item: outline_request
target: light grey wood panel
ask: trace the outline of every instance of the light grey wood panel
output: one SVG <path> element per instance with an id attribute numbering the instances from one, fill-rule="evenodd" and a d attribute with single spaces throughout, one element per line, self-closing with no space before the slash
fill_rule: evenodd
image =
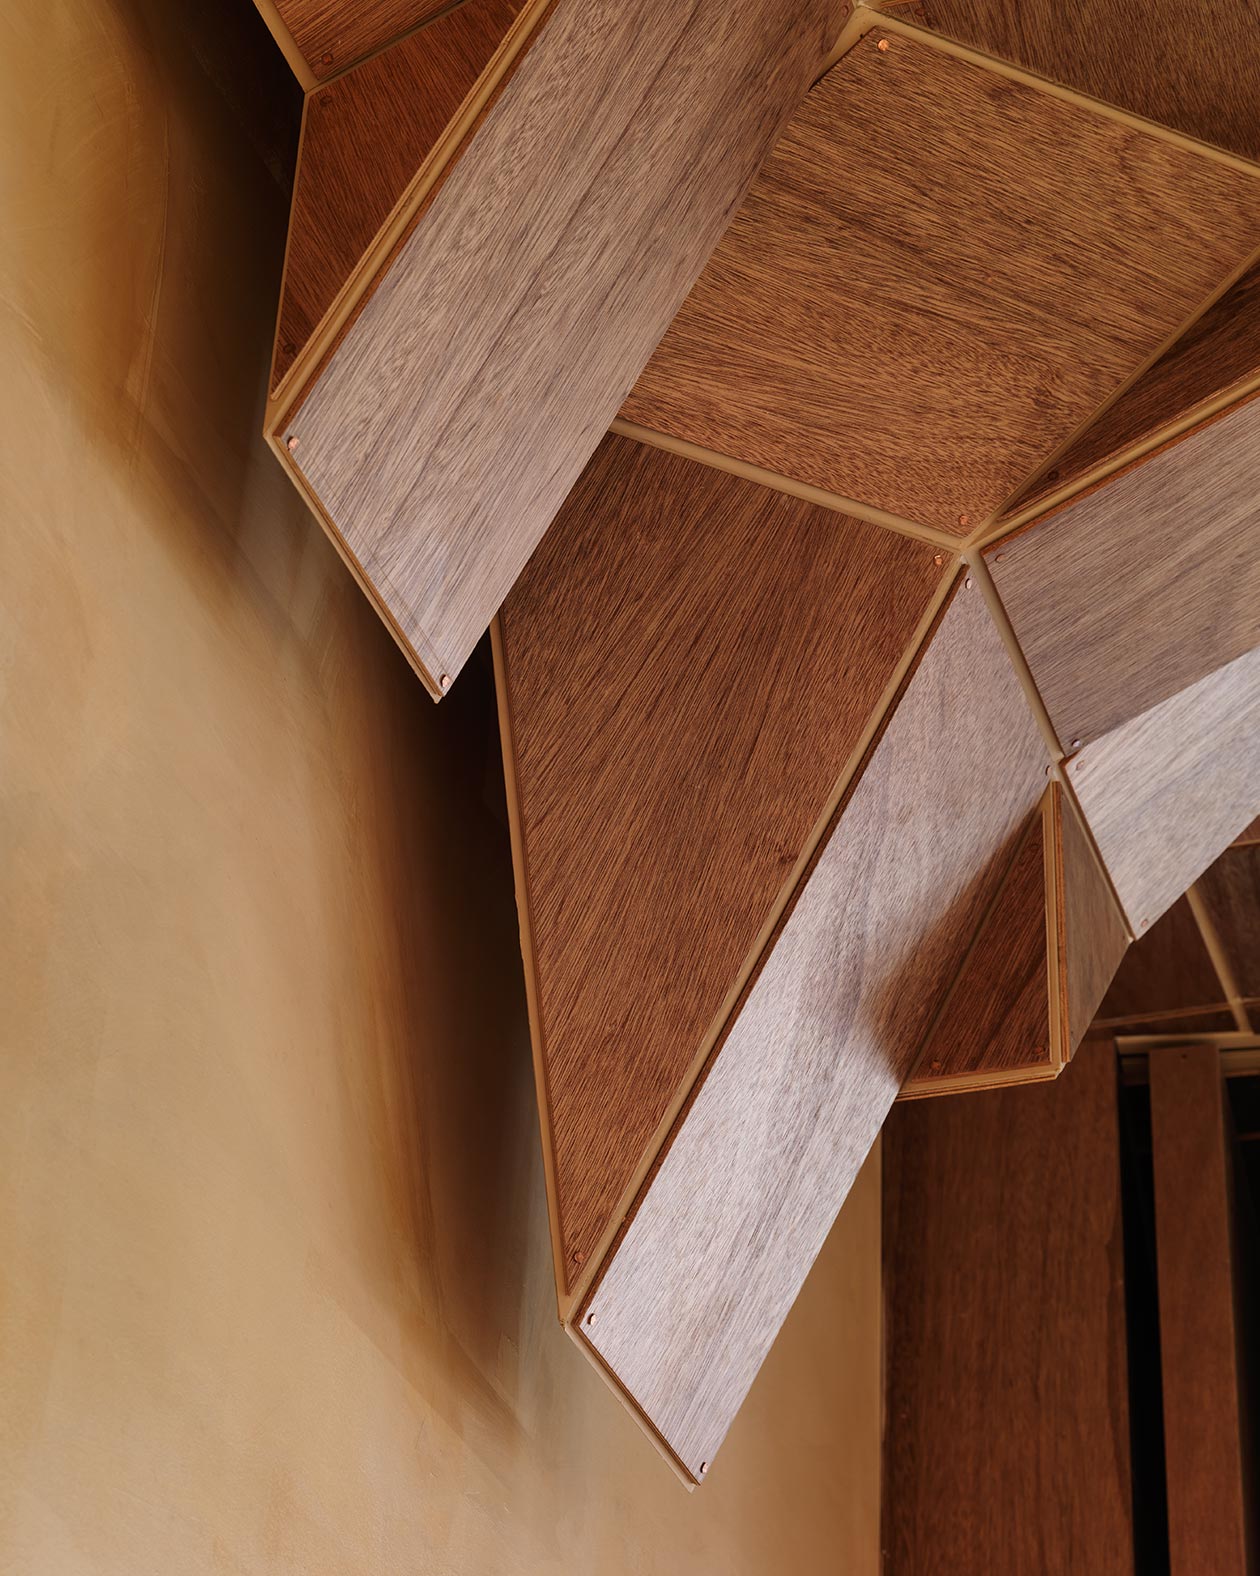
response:
<path id="1" fill-rule="evenodd" d="M 456 675 L 559 507 L 729 221 L 785 118 L 797 106 L 840 28 L 840 0 L 753 0 L 734 8 L 719 0 L 678 7 L 656 0 L 608 6 L 600 0 L 560 0 L 283 435 L 299 439 L 293 462 L 421 666 L 435 680 Z"/>
<path id="2" fill-rule="evenodd" d="M 985 554 L 996 585 L 1061 742 L 1072 749 L 1129 720 L 1260 644 L 1260 398 L 1240 405 L 1034 525 L 992 546 Z"/>
<path id="3" fill-rule="evenodd" d="M 1070 779 L 1135 935 L 1140 934 L 1160 917 L 1254 817 L 1260 796 L 1260 648 L 1244 656 L 1085 747 L 1068 765 Z"/>
<path id="4" fill-rule="evenodd" d="M 923 1036 L 1044 787 L 1044 745 L 978 590 L 960 588 L 953 600 L 721 1047 L 579 1319 L 582 1333 L 693 1475 L 710 1462 L 795 1297 L 922 1043 Z"/>

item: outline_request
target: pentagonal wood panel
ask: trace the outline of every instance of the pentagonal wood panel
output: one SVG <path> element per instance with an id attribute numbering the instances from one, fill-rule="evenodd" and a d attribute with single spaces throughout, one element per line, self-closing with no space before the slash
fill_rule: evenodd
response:
<path id="1" fill-rule="evenodd" d="M 989 516 L 1245 262 L 1260 234 L 1260 185 L 1255 177 L 949 53 L 900 31 L 882 41 L 869 33 L 817 86 L 787 128 L 744 205 L 623 408 L 634 422 L 963 536 Z"/>
<path id="2" fill-rule="evenodd" d="M 1087 746 L 1067 764 L 1073 787 L 1133 931 L 1139 935 L 1176 901 L 1254 816 L 1260 785 L 1260 649 L 1238 659 Z"/>
<path id="3" fill-rule="evenodd" d="M 486 66 L 520 8 L 520 0 L 467 0 L 461 5 L 345 75 L 308 95 L 291 219 L 272 380 L 274 390 L 336 298 L 424 160 Z"/>
<path id="4" fill-rule="evenodd" d="M 536 1025 L 551 1131 L 566 1283 L 594 1249 L 683 1079 L 718 1027 L 866 737 L 946 570 L 931 547 L 623 438 L 606 439 L 506 603 L 500 619 L 501 673 L 537 999 Z"/>
<path id="5" fill-rule="evenodd" d="M 654 1171 L 581 1316 L 579 1330 L 694 1476 L 711 1460 L 822 1244 L 862 1160 L 872 1144 L 1044 788 L 1044 746 L 978 589 L 959 588 L 803 886 L 749 993 Z"/>
<path id="6" fill-rule="evenodd" d="M 1062 745 L 1072 750 L 1135 717 L 1260 645 L 1260 399 L 1252 398 L 986 551 L 993 578 Z"/>

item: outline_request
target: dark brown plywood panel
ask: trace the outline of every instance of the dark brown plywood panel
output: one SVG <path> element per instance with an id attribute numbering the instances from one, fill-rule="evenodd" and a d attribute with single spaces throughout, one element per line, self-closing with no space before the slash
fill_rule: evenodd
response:
<path id="1" fill-rule="evenodd" d="M 1260 90 L 1254 70 L 1257 16 L 1253 0 L 1094 0 L 1079 0 L 1069 8 L 1054 0 L 923 0 L 919 12 L 925 22 L 956 39 L 1110 103 L 1246 157 L 1260 160 Z"/>
<path id="2" fill-rule="evenodd" d="M 1139 935 L 1182 895 L 1253 817 L 1260 783 L 1260 653 L 1257 649 L 1090 744 L 1068 763 L 1069 777 L 1134 933 Z"/>
<path id="3" fill-rule="evenodd" d="M 1174 903 L 1129 950 L 1099 1008 L 1098 1017 L 1103 1020 L 1134 1017 L 1208 1006 L 1221 1000 L 1221 987 L 1188 901 L 1183 898 Z"/>
<path id="4" fill-rule="evenodd" d="M 1236 844 L 1260 843 L 1260 817 L 1257 817 L 1235 840 Z"/>
<path id="5" fill-rule="evenodd" d="M 476 82 L 520 8 L 520 0 L 465 0 L 464 4 L 308 96 L 300 162 L 293 204 L 272 382 L 275 388 L 336 298 L 438 138 Z"/>
<path id="6" fill-rule="evenodd" d="M 1087 474 L 1134 447 L 1154 439 L 1164 427 L 1193 415 L 1200 407 L 1229 394 L 1230 390 L 1260 375 L 1260 267 L 1250 268 L 1155 364 L 1067 449 L 1042 479 L 1019 500 L 1023 506 Z"/>
<path id="7" fill-rule="evenodd" d="M 1085 1570 L 1132 1576 L 1133 1558 L 1115 1059 L 1110 1046 L 1090 1043 L 1055 1083 L 898 1107 L 885 1134 L 884 1223 L 887 1394 L 883 1500 L 885 1576 L 937 1576 L 944 1572 L 1035 1572 L 1037 1576 L 1079 1576 Z"/>
<path id="8" fill-rule="evenodd" d="M 433 690 L 458 672 L 561 504 L 721 234 L 785 119 L 797 105 L 839 30 L 839 0 L 753 0 L 737 8 L 706 0 L 684 9 L 649 0 L 610 9 L 596 0 L 565 0 L 552 12 L 282 436 L 299 439 L 294 465 Z"/>
<path id="9" fill-rule="evenodd" d="M 964 536 L 982 522 L 1171 336 L 1254 250 L 1260 229 L 1260 182 L 1231 167 L 898 33 L 883 52 L 869 34 L 819 83 L 787 128 L 744 205 L 623 408 L 633 421 L 931 526 Z"/>
<path id="10" fill-rule="evenodd" d="M 912 1084 L 927 1091 L 933 1083 L 966 1075 L 1004 1075 L 1022 1069 L 1045 1074 L 1062 1064 L 1063 1048 L 1052 1043 L 1047 952 L 1044 816 L 1039 809 L 1031 816 L 1028 829 L 941 1014 L 929 1035 Z"/>
<path id="11" fill-rule="evenodd" d="M 581 1316 L 580 1331 L 693 1475 L 711 1460 L 794 1299 L 901 1085 L 1044 788 L 1044 745 L 979 590 L 959 587 L 759 972 L 646 1187 Z"/>
<path id="12" fill-rule="evenodd" d="M 703 1050 L 769 923 L 943 580 L 930 547 L 627 439 L 609 436 L 601 446 L 504 606 L 499 627 L 515 781 L 565 1261 L 570 1271 L 592 1251 L 688 1070 Z"/>
<path id="13" fill-rule="evenodd" d="M 1228 848 L 1199 880 L 1198 890 L 1224 950 L 1239 993 L 1246 997 L 1260 996 L 1260 843 Z"/>
<path id="14" fill-rule="evenodd" d="M 1062 941 L 1063 979 L 1066 1001 L 1066 1028 L 1069 1056 L 1082 1040 L 1129 944 L 1127 932 L 1120 912 L 1073 806 L 1055 789 L 1063 899 Z"/>
<path id="15" fill-rule="evenodd" d="M 1244 1572 L 1247 1568 L 1246 1501 L 1233 1277 L 1231 1180 L 1220 1059 L 1215 1048 L 1169 1049 L 1149 1058 L 1161 1360 L 1171 1576 L 1199 1576 L 1205 1572 Z"/>
<path id="16" fill-rule="evenodd" d="M 1260 644 L 1260 401 L 1252 398 L 1075 501 L 990 548 L 985 557 L 1054 727 L 1065 748 L 1073 748 L 1127 722 Z"/>
<path id="17" fill-rule="evenodd" d="M 322 79 L 349 66 L 366 55 L 385 46 L 447 8 L 452 0 L 274 0 L 275 6 L 316 78 Z"/>

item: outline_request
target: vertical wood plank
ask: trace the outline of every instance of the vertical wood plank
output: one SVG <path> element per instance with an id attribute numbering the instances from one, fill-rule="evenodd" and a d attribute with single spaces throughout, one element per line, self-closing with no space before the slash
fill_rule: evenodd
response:
<path id="1" fill-rule="evenodd" d="M 1090 1043 L 1053 1084 L 898 1106 L 885 1131 L 886 1418 L 883 1503 L 884 1576 L 939 1576 L 943 1573 L 1025 1573 L 1029 1576 L 1133 1576 L 1133 1558 L 1116 1082 L 1113 1047 Z"/>
<path id="2" fill-rule="evenodd" d="M 1246 1569 L 1246 1516 L 1233 1271 L 1231 1177 L 1219 1052 L 1209 1046 L 1152 1051 L 1149 1066 L 1155 1192 L 1160 1334 L 1170 1547 L 1172 1576 L 1244 1576 Z"/>

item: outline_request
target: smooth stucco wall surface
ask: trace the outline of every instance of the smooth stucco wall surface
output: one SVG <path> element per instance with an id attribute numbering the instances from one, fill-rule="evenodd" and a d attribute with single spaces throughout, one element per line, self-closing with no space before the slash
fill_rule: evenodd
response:
<path id="1" fill-rule="evenodd" d="M 687 1495 L 557 1325 L 490 681 L 471 669 L 440 709 L 429 701 L 257 437 L 284 230 L 285 198 L 192 55 L 167 0 L 9 0 L 0 19 L 0 1363 L 0 1571 L 19 1573 L 571 1573 L 873 1573 L 878 1566 L 879 1176 L 869 1165 L 704 1488 Z"/>

